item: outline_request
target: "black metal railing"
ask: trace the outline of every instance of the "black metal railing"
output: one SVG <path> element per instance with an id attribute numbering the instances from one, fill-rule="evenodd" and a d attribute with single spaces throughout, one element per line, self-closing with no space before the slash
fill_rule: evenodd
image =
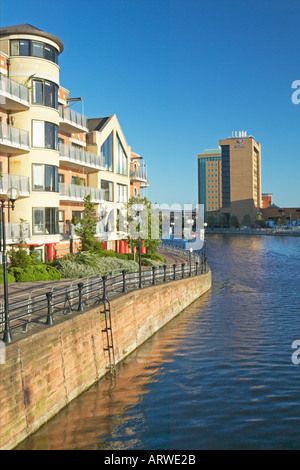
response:
<path id="1" fill-rule="evenodd" d="M 118 274 L 104 275 L 95 275 L 84 279 L 68 282 L 63 281 L 59 284 L 35 289 L 26 295 L 15 296 L 10 299 L 9 310 L 10 327 L 11 331 L 19 329 L 25 332 L 30 324 L 41 324 L 52 325 L 56 317 L 84 311 L 95 306 L 101 300 L 110 298 L 115 294 L 122 294 L 139 288 L 139 271 L 129 272 L 124 270 Z M 203 274 L 209 270 L 206 261 L 203 257 L 194 256 L 195 258 L 188 260 L 184 263 L 180 262 L 169 265 L 165 264 L 142 268 L 142 288 Z M 3 333 L 5 328 L 4 307 L 0 301 L 0 333 Z"/>

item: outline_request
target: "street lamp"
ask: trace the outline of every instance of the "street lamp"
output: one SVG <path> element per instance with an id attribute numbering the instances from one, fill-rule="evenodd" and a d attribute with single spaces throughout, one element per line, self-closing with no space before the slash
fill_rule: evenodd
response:
<path id="1" fill-rule="evenodd" d="M 206 267 L 206 229 L 208 225 L 205 221 L 204 226 L 204 261 Z"/>
<path id="2" fill-rule="evenodd" d="M 142 276 L 141 257 L 141 230 L 140 226 L 141 222 L 140 212 L 142 212 L 144 208 L 144 206 L 143 204 L 139 204 L 135 203 L 137 204 L 133 204 L 132 208 L 137 214 L 137 216 L 133 219 L 139 221 L 139 235 L 138 239 L 139 255 L 139 287 L 140 289 L 143 287 L 142 282 Z"/>
<path id="3" fill-rule="evenodd" d="M 12 342 L 12 338 L 9 319 L 9 307 L 8 292 L 7 269 L 7 258 L 6 241 L 5 218 L 5 208 L 14 210 L 15 202 L 19 196 L 19 192 L 17 188 L 10 188 L 7 192 L 8 201 L 1 199 L 1 211 L 2 233 L 2 239 L 3 243 L 2 247 L 3 269 L 4 291 L 4 301 L 5 321 L 5 325 L 3 339 L 4 343 L 8 343 Z"/>

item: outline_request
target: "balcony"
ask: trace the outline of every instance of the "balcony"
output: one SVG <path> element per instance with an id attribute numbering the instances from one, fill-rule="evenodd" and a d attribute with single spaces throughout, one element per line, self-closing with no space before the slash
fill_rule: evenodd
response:
<path id="1" fill-rule="evenodd" d="M 6 195 L 9 188 L 17 188 L 19 191 L 20 197 L 29 197 L 30 195 L 30 181 L 28 177 L 21 176 L 10 174 L 3 174 L 3 175 L 0 179 L 0 194 L 1 196 Z"/>
<path id="2" fill-rule="evenodd" d="M 141 188 L 145 188 L 149 186 L 147 174 L 147 167 L 145 166 L 141 166 L 141 167 L 134 170 L 130 172 L 130 179 L 133 181 L 140 182 L 140 184 Z"/>
<path id="3" fill-rule="evenodd" d="M 97 188 L 90 187 L 73 184 L 59 183 L 60 200 L 63 201 L 82 202 L 87 195 L 91 195 L 91 203 L 100 203 L 105 201 L 105 197 L 104 190 Z"/>
<path id="4" fill-rule="evenodd" d="M 27 243 L 30 239 L 31 235 L 30 226 L 30 224 L 26 222 L 21 222 L 19 223 L 9 223 L 5 224 L 6 232 L 6 237 L 7 243 L 11 243 L 10 244 L 14 243 L 16 244 L 20 242 L 20 240 L 25 240 Z"/>
<path id="5" fill-rule="evenodd" d="M 29 132 L 14 127 L 4 123 L 0 121 L 0 140 L 1 152 L 13 154 L 21 154 L 30 151 L 29 142 Z"/>
<path id="6" fill-rule="evenodd" d="M 30 106 L 29 97 L 29 88 L 1 74 L 0 75 L 0 108 L 7 111 L 16 112 L 21 111 L 28 110 Z"/>
<path id="7" fill-rule="evenodd" d="M 79 148 L 61 143 L 59 145 L 60 161 L 65 163 L 66 166 L 73 169 L 84 168 L 99 170 L 105 170 L 105 160 L 103 155 L 98 155 Z"/>
<path id="8" fill-rule="evenodd" d="M 75 133 L 88 132 L 87 121 L 87 117 L 73 110 L 69 107 L 65 107 L 61 105 L 59 105 L 60 122 L 59 127 L 59 131 L 63 133 L 70 134 Z"/>

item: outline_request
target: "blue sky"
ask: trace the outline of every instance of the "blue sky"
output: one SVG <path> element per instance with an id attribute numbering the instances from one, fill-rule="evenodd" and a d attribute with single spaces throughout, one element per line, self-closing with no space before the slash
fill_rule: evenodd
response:
<path id="1" fill-rule="evenodd" d="M 262 192 L 273 192 L 275 203 L 280 206 L 300 206 L 299 176 L 300 172 L 300 106 L 292 103 L 292 82 L 300 79 L 300 27 L 300 0 L 149 0 L 93 0 L 79 1 L 1 0 L 1 26 L 28 23 L 57 36 L 64 42 L 65 50 L 60 57 L 61 85 L 71 90 L 71 97 L 83 96 L 84 100 L 84 113 L 91 118 L 116 113 L 129 145 L 146 160 L 150 182 L 148 197 L 154 203 L 197 203 L 197 155 L 207 148 L 217 148 L 219 139 L 229 137 L 232 131 L 245 130 L 262 144 Z"/>

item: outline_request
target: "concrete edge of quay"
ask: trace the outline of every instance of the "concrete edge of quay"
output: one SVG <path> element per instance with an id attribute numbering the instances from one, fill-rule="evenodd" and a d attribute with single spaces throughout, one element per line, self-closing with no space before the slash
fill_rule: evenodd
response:
<path id="1" fill-rule="evenodd" d="M 221 229 L 215 228 L 217 229 L 207 229 L 206 231 L 207 235 L 215 235 L 219 234 L 225 235 L 258 236 L 271 236 L 292 237 L 300 237 L 300 230 L 294 231 L 290 231 L 284 230 L 280 231 L 256 230 L 225 229 Z"/>
<path id="2" fill-rule="evenodd" d="M 6 363 L 0 366 L 0 450 L 11 450 L 35 432 L 68 404 L 109 372 L 107 368 L 109 362 L 105 329 L 105 315 L 100 312 L 101 306 L 82 313 L 75 314 L 71 317 L 62 319 L 56 323 L 15 341 L 6 347 Z M 207 273 L 133 291 L 110 301 L 115 363 L 119 363 L 160 329 L 211 288 L 211 272 L 209 269 Z"/>

